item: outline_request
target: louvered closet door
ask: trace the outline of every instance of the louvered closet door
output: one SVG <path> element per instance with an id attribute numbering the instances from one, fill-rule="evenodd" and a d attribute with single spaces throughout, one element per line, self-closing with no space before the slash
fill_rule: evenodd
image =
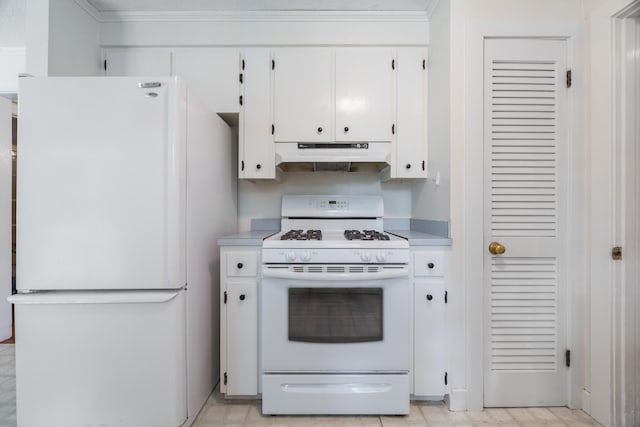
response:
<path id="1" fill-rule="evenodd" d="M 485 41 L 484 78 L 484 174 L 485 178 L 484 209 L 484 281 L 485 357 L 484 392 L 485 406 L 546 406 L 565 405 L 567 400 L 565 353 L 566 305 L 564 301 L 563 258 L 562 253 L 564 196 L 563 191 L 567 142 L 566 63 L 566 42 L 557 40 L 493 39 Z M 491 254 L 488 248 L 492 241 L 499 243 L 507 250 L 502 254 Z"/>

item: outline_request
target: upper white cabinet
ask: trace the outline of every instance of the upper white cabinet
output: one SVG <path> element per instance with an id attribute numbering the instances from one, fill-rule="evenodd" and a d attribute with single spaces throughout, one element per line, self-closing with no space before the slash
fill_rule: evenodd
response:
<path id="1" fill-rule="evenodd" d="M 272 131 L 273 120 L 270 102 L 271 96 L 271 86 L 270 71 L 272 59 L 269 50 L 260 48 L 243 49 L 240 61 L 240 94 L 239 98 L 240 110 L 239 137 L 239 177 L 249 179 L 276 179 L 275 160 L 275 150 Z"/>
<path id="2" fill-rule="evenodd" d="M 289 48 L 275 51 L 272 65 L 274 88 L 273 100 L 274 110 L 274 140 L 278 142 L 299 142 L 392 141 L 395 128 L 395 50 L 387 48 L 345 48 L 335 49 L 315 48 L 311 49 Z"/>
<path id="3" fill-rule="evenodd" d="M 359 48 L 337 49 L 335 67 L 336 125 L 336 141 L 392 141 L 395 130 L 395 93 L 394 89 L 396 61 L 394 49 Z"/>
<path id="4" fill-rule="evenodd" d="M 169 49 L 163 48 L 108 48 L 103 51 L 104 60 L 103 67 L 105 76 L 171 76 L 171 63 L 172 53 Z"/>
<path id="5" fill-rule="evenodd" d="M 273 63 L 274 99 L 274 140 L 284 142 L 295 142 L 300 141 L 319 142 L 335 140 L 333 135 L 335 106 L 334 95 L 334 53 L 328 49 L 314 49 L 292 48 L 277 51 L 274 55 Z"/>
<path id="6" fill-rule="evenodd" d="M 396 144 L 396 161 L 390 168 L 391 178 L 427 178 L 427 57 L 427 50 L 422 48 L 399 48 L 397 64 L 397 115 Z"/>

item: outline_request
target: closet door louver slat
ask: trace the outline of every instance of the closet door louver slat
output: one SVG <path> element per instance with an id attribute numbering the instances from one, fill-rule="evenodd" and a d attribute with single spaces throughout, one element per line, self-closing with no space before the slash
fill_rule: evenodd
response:
<path id="1" fill-rule="evenodd" d="M 557 75 L 556 64 L 550 63 L 493 60 L 491 80 L 491 111 L 487 112 L 490 116 L 491 148 L 491 228 L 494 238 L 505 236 L 529 237 L 556 236 L 557 226 L 556 150 L 557 134 L 556 95 Z"/>

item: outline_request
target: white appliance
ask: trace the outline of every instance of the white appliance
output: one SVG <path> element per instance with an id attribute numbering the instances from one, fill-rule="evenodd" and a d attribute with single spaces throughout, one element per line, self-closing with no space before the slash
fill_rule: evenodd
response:
<path id="1" fill-rule="evenodd" d="M 407 414 L 409 410 L 409 356 L 410 304 L 409 249 L 407 240 L 383 232 L 383 202 L 379 196 L 284 196 L 282 203 L 282 232 L 266 239 L 263 244 L 261 305 L 262 412 L 266 414 Z"/>
<path id="2" fill-rule="evenodd" d="M 15 305 L 17 418 L 21 426 L 190 426 L 219 378 L 217 359 L 219 254 L 216 239 L 236 230 L 235 176 L 230 129 L 218 116 L 206 110 L 179 78 L 150 78 L 75 77 L 71 78 L 23 78 L 20 82 L 20 146 L 17 181 L 17 294 L 9 299 Z"/>

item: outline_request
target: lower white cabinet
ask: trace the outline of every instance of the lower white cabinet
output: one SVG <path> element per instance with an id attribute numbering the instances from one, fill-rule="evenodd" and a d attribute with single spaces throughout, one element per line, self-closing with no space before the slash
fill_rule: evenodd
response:
<path id="1" fill-rule="evenodd" d="M 413 360 L 414 396 L 439 397 L 444 396 L 446 387 L 445 382 L 446 371 L 445 348 L 446 341 L 445 330 L 445 299 L 444 280 L 432 283 L 418 282 L 414 283 L 414 355 Z"/>
<path id="2" fill-rule="evenodd" d="M 413 292 L 413 387 L 413 396 L 420 398 L 432 398 L 441 399 L 447 392 L 448 376 L 446 358 L 446 321 L 445 310 L 448 299 L 447 282 L 447 260 L 448 248 L 432 248 L 424 250 L 412 250 Z"/>
<path id="3" fill-rule="evenodd" d="M 256 396 L 259 392 L 259 374 L 258 318 L 259 294 L 258 290 L 260 253 L 261 247 L 221 247 L 221 293 L 220 297 L 221 309 L 221 329 L 220 333 L 221 363 L 221 392 L 229 396 Z"/>

